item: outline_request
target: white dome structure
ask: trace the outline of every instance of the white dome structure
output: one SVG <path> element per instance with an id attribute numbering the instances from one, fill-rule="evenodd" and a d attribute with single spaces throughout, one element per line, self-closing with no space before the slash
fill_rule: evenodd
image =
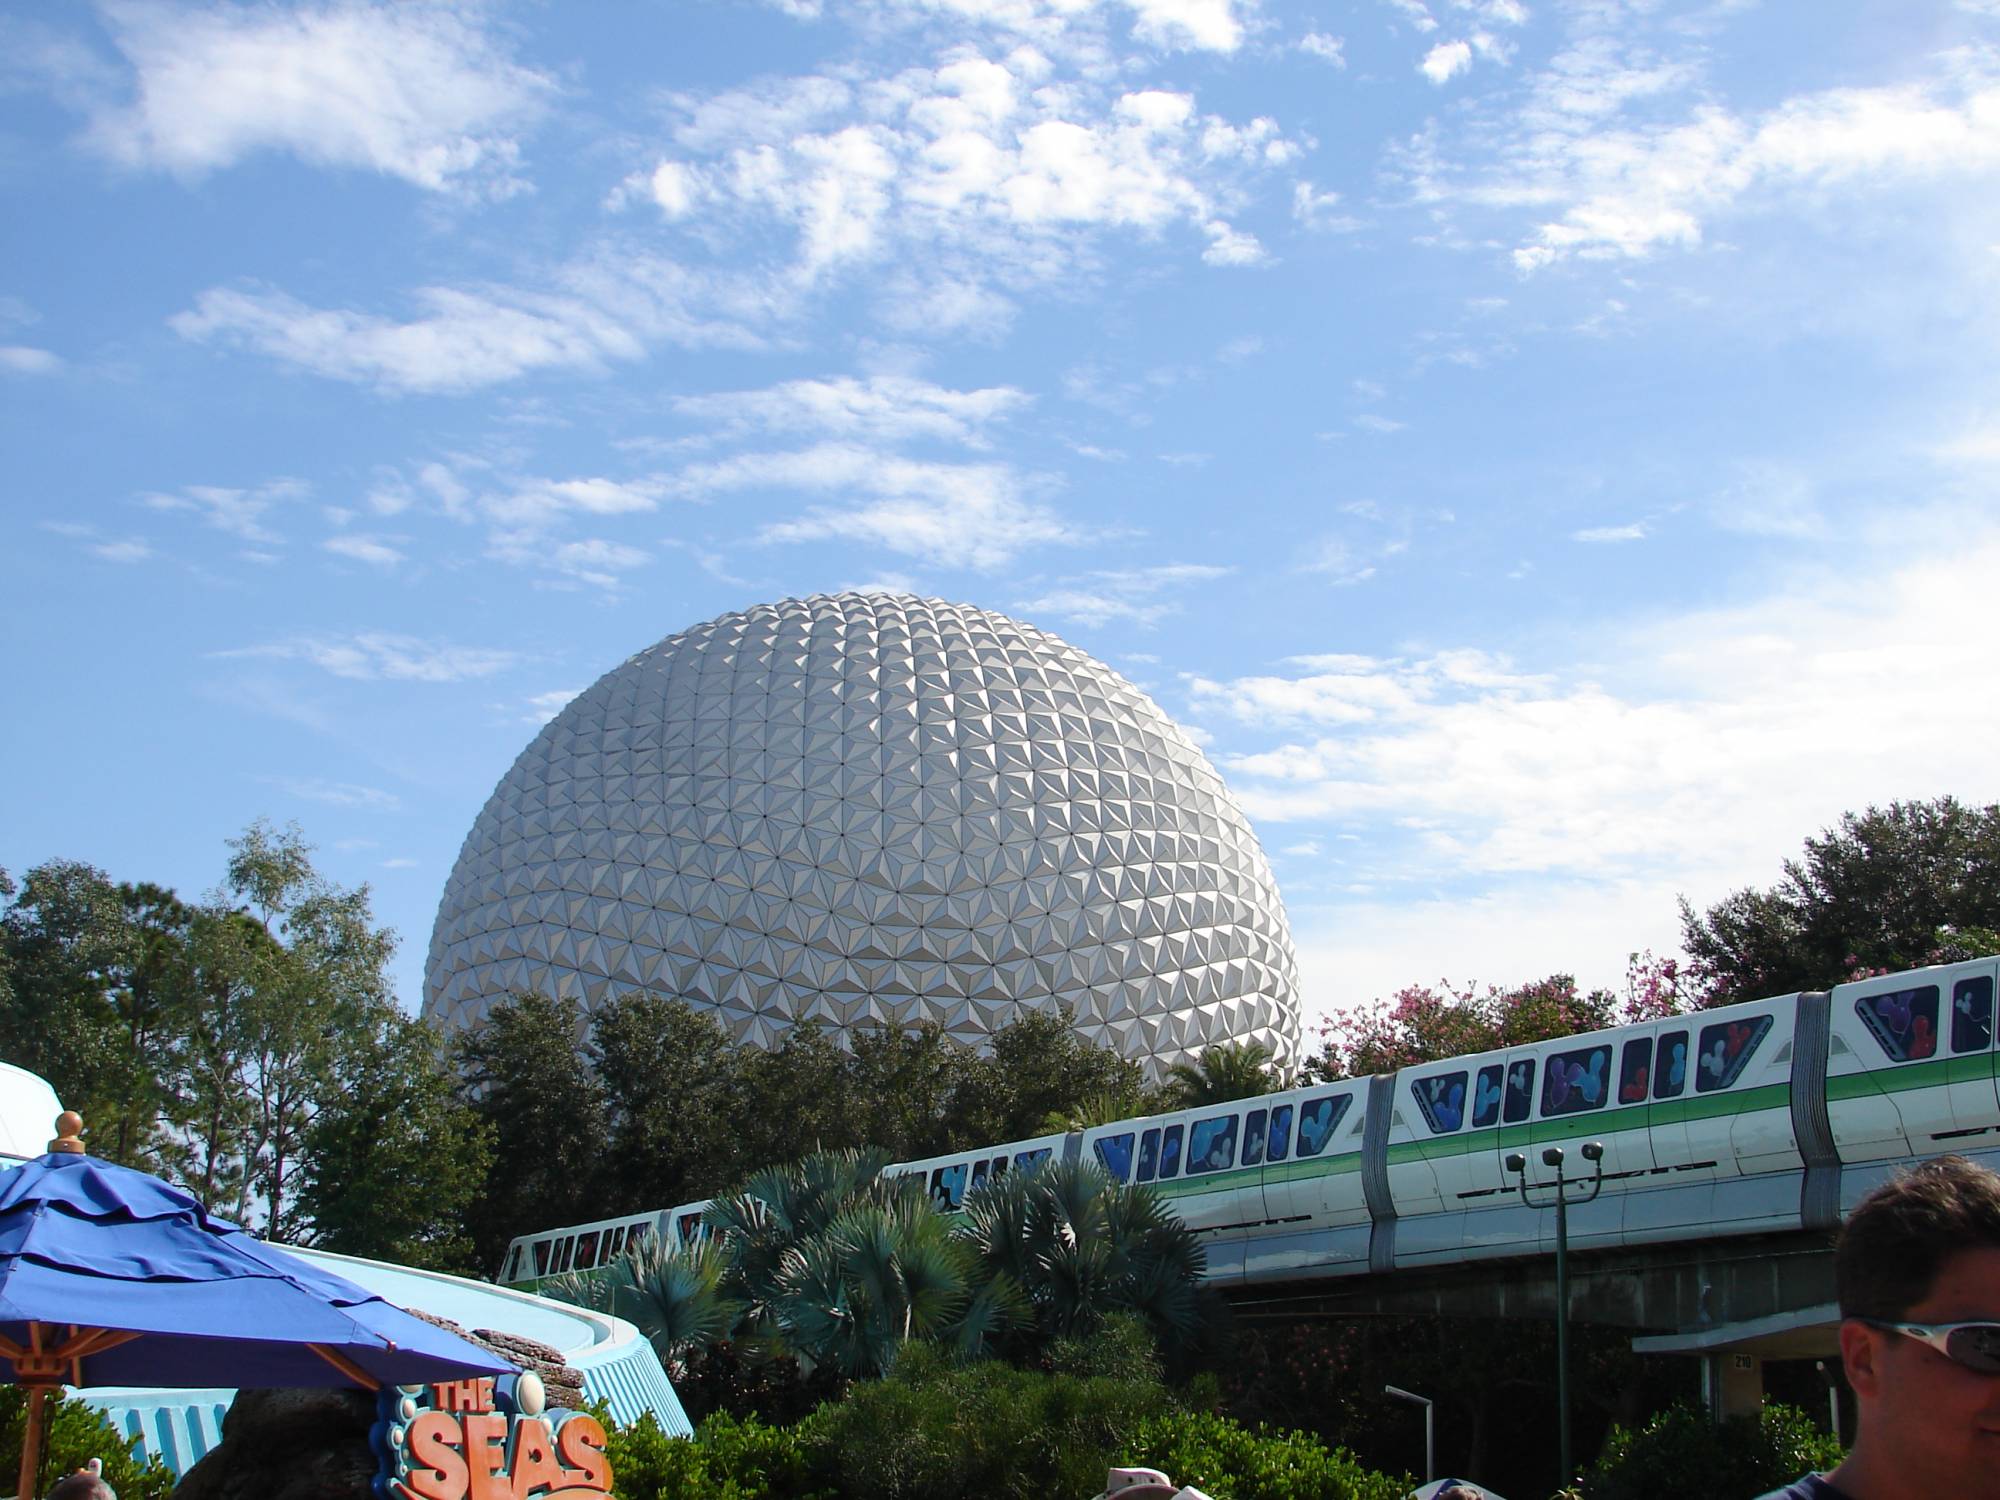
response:
<path id="1" fill-rule="evenodd" d="M 450 1027 L 477 1023 L 490 1005 L 529 990 L 576 998 L 589 1008 L 636 989 L 679 997 L 710 1010 L 737 1040 L 766 1047 L 807 1018 L 835 1033 L 930 1021 L 975 1046 L 1026 1008 L 1072 1007 L 1079 1033 L 1157 1072 L 1218 1042 L 1259 1041 L 1285 1062 L 1298 1052 L 1296 957 L 1271 871 L 1253 833 L 1205 756 L 1144 694 L 1108 668 L 1045 632 L 975 607 L 907 596 L 848 593 L 755 606 L 673 635 L 607 673 L 547 724 L 507 773 L 476 820 L 445 889 L 428 956 L 425 1013 Z"/>

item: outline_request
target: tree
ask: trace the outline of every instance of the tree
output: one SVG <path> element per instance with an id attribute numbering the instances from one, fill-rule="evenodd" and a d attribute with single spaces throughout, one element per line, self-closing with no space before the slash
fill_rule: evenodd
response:
<path id="1" fill-rule="evenodd" d="M 753 1165 L 785 1164 L 817 1151 L 855 1147 L 864 1143 L 860 1127 L 861 1105 L 853 1076 L 854 1060 L 816 1022 L 806 1021 L 787 1031 L 777 1049 L 747 1048 L 738 1054 L 735 1082 L 738 1097 L 726 1115 L 739 1135 L 741 1170 Z M 696 1196 L 712 1196 L 717 1183 Z"/>
<path id="2" fill-rule="evenodd" d="M 454 1272 L 480 1270 L 465 1226 L 465 1213 L 485 1185 L 492 1162 L 491 1129 L 460 1096 L 440 1038 L 430 1024 L 391 1012 L 369 1036 L 357 1039 L 335 1066 L 333 1095 L 321 1105 L 304 1137 L 297 1203 L 309 1227 L 304 1241 L 335 1252 Z"/>
<path id="3" fill-rule="evenodd" d="M 926 1022 L 915 1027 L 853 1032 L 850 1038 L 852 1055 L 848 1084 L 856 1109 L 856 1127 L 860 1138 L 889 1152 L 889 1160 L 917 1159 L 953 1149 L 956 1144 L 950 1128 L 952 1106 L 978 1063 L 969 1048 L 949 1038 L 936 1023 Z"/>
<path id="4" fill-rule="evenodd" d="M 1284 1081 L 1273 1064 L 1271 1049 L 1259 1042 L 1234 1042 L 1205 1047 L 1196 1063 L 1179 1062 L 1167 1069 L 1167 1087 L 1173 1106 L 1185 1108 L 1222 1103 L 1261 1095 L 1283 1087 Z"/>
<path id="5" fill-rule="evenodd" d="M 606 1177 L 601 1217 L 673 1205 L 707 1195 L 741 1174 L 741 1143 L 736 1131 L 736 1073 L 739 1055 L 711 1014 L 695 1011 L 685 1000 L 634 991 L 596 1010 L 590 1022 L 590 1055 L 607 1110 L 610 1149 L 621 1168 Z"/>
<path id="6" fill-rule="evenodd" d="M 1117 1101 L 1113 1118 L 1140 1112 L 1143 1080 L 1140 1068 L 1110 1049 L 1087 1041 L 1074 1030 L 1074 1011 L 1067 1005 L 1048 1011 L 1023 1006 L 1013 1021 L 993 1034 L 989 1051 L 969 1070 L 950 1111 L 950 1133 L 955 1144 L 971 1145 L 1021 1139 L 1044 1133 L 1050 1117 L 1066 1117 L 1083 1111 L 1092 1101 Z"/>
<path id="7" fill-rule="evenodd" d="M 527 993 L 490 1009 L 480 1026 L 460 1034 L 454 1056 L 473 1110 L 489 1129 L 496 1159 L 485 1186 L 466 1214 L 477 1263 L 494 1267 L 516 1234 L 600 1218 L 600 1163 L 606 1146 L 607 1120 L 601 1087 L 577 1047 L 582 1022 L 576 1002 Z"/>
<path id="8" fill-rule="evenodd" d="M 239 1192 L 239 1214 L 248 1219 L 254 1198 L 262 1211 L 267 1237 L 289 1238 L 306 1228 L 293 1203 L 294 1173 L 319 1102 L 330 1093 L 346 1047 L 371 1034 L 393 1008 L 385 968 L 396 946 L 393 932 L 373 926 L 367 886 L 349 890 L 326 881 L 311 865 L 311 848 L 295 824 L 276 831 L 260 819 L 231 842 L 225 897 L 249 902 L 267 940 L 246 942 L 239 951 L 246 982 L 234 1010 L 238 1083 L 247 1106 L 246 1180 Z"/>
<path id="9" fill-rule="evenodd" d="M 0 1050 L 9 1060 L 48 1079 L 67 1104 L 83 1113 L 95 1147 L 99 1121 L 108 1126 L 122 1117 L 137 1088 L 124 1028 L 113 998 L 139 951 L 116 886 L 102 871 L 82 862 L 54 859 L 29 871 L 0 923 L 0 946 L 4 946 L 9 983 L 0 1017 Z M 106 1132 L 108 1145 L 117 1142 L 116 1127 Z"/>
<path id="10" fill-rule="evenodd" d="M 1627 1019 L 1616 996 L 1605 990 L 1580 992 L 1572 975 L 1558 974 L 1513 989 L 1440 986 L 1408 986 L 1391 997 L 1331 1018 L 1321 1028 L 1321 1050 L 1305 1064 L 1302 1076 L 1308 1081 L 1328 1081 L 1390 1072 L 1416 1063 L 1473 1054 L 1601 1029 Z M 1646 1004 L 1657 1004 L 1657 992 L 1648 990 Z M 1623 1010 L 1629 1012 L 1637 1002 L 1628 998 Z"/>
<path id="11" fill-rule="evenodd" d="M 1929 802 L 1899 802 L 1842 817 L 1838 825 L 1806 840 L 1802 858 L 1786 861 L 1782 879 L 1770 890 L 1740 889 L 1700 914 L 1682 897 L 1683 945 L 1706 979 L 1711 1004 L 1826 986 L 1848 978 L 1924 965 L 1988 945 L 2000 923 L 2000 805 L 1968 806 L 1946 795 Z"/>

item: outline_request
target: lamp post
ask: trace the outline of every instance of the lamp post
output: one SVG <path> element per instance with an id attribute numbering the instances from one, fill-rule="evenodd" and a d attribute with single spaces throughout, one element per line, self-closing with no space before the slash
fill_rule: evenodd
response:
<path id="1" fill-rule="evenodd" d="M 1596 1169 L 1587 1190 L 1572 1199 L 1569 1188 L 1586 1186 L 1582 1179 L 1567 1179 L 1563 1173 L 1564 1150 L 1552 1145 L 1542 1152 L 1542 1162 L 1556 1171 L 1552 1193 L 1537 1202 L 1525 1177 L 1527 1161 L 1523 1152 L 1508 1153 L 1504 1167 L 1519 1178 L 1516 1187 L 1525 1205 L 1541 1209 L 1553 1205 L 1556 1211 L 1556 1300 L 1559 1421 L 1560 1483 L 1567 1485 L 1572 1475 L 1568 1348 L 1567 1209 L 1572 1202 L 1580 1204 L 1591 1202 L 1601 1192 L 1603 1145 L 1594 1139 L 1580 1146 L 1581 1156 Z M 1532 1184 L 1533 1191 L 1549 1190 L 1551 1183 Z"/>
<path id="2" fill-rule="evenodd" d="M 1426 1458 L 1425 1463 L 1425 1482 L 1429 1483 L 1435 1476 L 1434 1447 L 1434 1409 L 1432 1400 L 1391 1385 L 1385 1385 L 1384 1390 L 1390 1397 L 1413 1404 L 1419 1405 L 1424 1409 Z"/>

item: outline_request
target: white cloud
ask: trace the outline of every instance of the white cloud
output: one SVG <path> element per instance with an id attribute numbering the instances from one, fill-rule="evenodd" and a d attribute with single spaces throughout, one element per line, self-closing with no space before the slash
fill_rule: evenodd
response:
<path id="1" fill-rule="evenodd" d="M 292 8 L 119 3 L 104 6 L 113 39 L 134 70 L 131 102 L 99 112 L 90 129 L 91 141 L 119 162 L 197 177 L 266 150 L 289 152 L 312 164 L 374 171 L 429 189 L 505 194 L 520 189 L 518 132 L 532 123 L 555 88 L 547 76 L 509 61 L 464 8 L 442 4 L 371 5 L 351 2 Z"/>
<path id="2" fill-rule="evenodd" d="M 1428 33 L 1436 30 L 1439 25 L 1422 0 L 1386 0 L 1389 6 L 1403 15 L 1419 33 Z"/>
<path id="3" fill-rule="evenodd" d="M 513 651 L 472 647 L 383 632 L 359 632 L 345 636 L 298 637 L 273 643 L 212 653 L 216 658 L 263 658 L 305 661 L 337 677 L 359 681 L 401 681 L 440 684 L 488 677 L 511 667 L 520 659 Z"/>
<path id="4" fill-rule="evenodd" d="M 565 480 L 523 479 L 507 488 L 479 495 L 474 503 L 478 511 L 490 519 L 511 528 L 540 528 L 567 514 L 606 516 L 647 513 L 656 509 L 668 486 L 657 477 L 618 481 L 600 476 Z"/>
<path id="5" fill-rule="evenodd" d="M 94 555 L 103 560 L 122 564 L 132 564 L 147 560 L 153 555 L 151 546 L 142 539 L 126 538 L 91 544 L 87 549 Z"/>
<path id="6" fill-rule="evenodd" d="M 1466 42 L 1461 40 L 1437 44 L 1429 50 L 1419 65 L 1419 70 L 1435 85 L 1441 86 L 1457 75 L 1469 70 L 1472 60 L 1472 47 Z"/>
<path id="7" fill-rule="evenodd" d="M 2000 731 L 2000 699 L 1963 692 L 1964 683 L 1984 680 L 1983 582 L 2000 564 L 2000 536 L 1970 534 L 1953 552 L 1877 568 L 1863 592 L 1811 575 L 1756 603 L 1589 631 L 1593 666 L 1536 673 L 1484 652 L 1446 652 L 1401 659 L 1338 657 L 1305 663 L 1300 673 L 1189 683 L 1196 710 L 1268 741 L 1219 758 L 1245 808 L 1263 822 L 1318 822 L 1369 834 L 1367 882 L 1498 881 L 1528 875 L 1581 881 L 1604 877 L 1713 893 L 1751 879 L 1767 882 L 1800 837 L 1850 809 L 1898 797 L 1955 794 L 1989 801 L 2000 787 L 1987 746 Z M 1866 732 L 1847 732 L 1858 704 L 1866 704 Z"/>
<path id="8" fill-rule="evenodd" d="M 393 567 L 407 560 L 407 555 L 386 539 L 372 535 L 355 533 L 339 535 L 325 540 L 321 543 L 323 549 L 336 555 L 378 567 Z"/>
<path id="9" fill-rule="evenodd" d="M 1389 435 L 1406 429 L 1407 423 L 1372 413 L 1362 413 L 1353 418 L 1355 427 L 1380 435 Z"/>
<path id="10" fill-rule="evenodd" d="M 267 777 L 267 781 L 282 788 L 296 797 L 333 806 L 360 810 L 387 811 L 400 807 L 400 799 L 392 793 L 368 786 L 309 777 Z"/>
<path id="11" fill-rule="evenodd" d="M 990 447 L 987 429 L 1026 408 L 1034 398 L 1009 385 L 960 392 L 904 375 L 876 375 L 863 380 L 851 377 L 792 381 L 762 390 L 726 392 L 680 398 L 673 404 L 680 415 L 736 435 L 749 431 L 810 432 L 860 442 L 899 442 L 925 438 L 980 448 Z"/>
<path id="12" fill-rule="evenodd" d="M 283 539 L 265 524 L 266 515 L 276 506 L 303 499 L 309 489 L 302 481 L 287 478 L 273 481 L 254 489 L 193 485 L 174 493 L 156 492 L 141 496 L 141 503 L 152 510 L 196 514 L 209 526 L 247 541 L 267 545 L 281 543 Z"/>
<path id="13" fill-rule="evenodd" d="M 572 700 L 584 689 L 553 690 L 532 696 L 525 701 L 524 722 L 539 725 L 553 719 Z"/>
<path id="14" fill-rule="evenodd" d="M 1159 597 L 1163 592 L 1229 575 L 1231 568 L 1201 564 L 1172 564 L 1140 569 L 1095 571 L 1016 605 L 1026 616 L 1074 619 L 1093 626 L 1120 618 L 1147 627 L 1180 608 L 1177 602 Z"/>
<path id="15" fill-rule="evenodd" d="M 695 496 L 751 490 L 793 490 L 837 493 L 850 503 L 812 507 L 798 519 L 765 525 L 758 535 L 765 543 L 836 539 L 869 544 L 944 565 L 989 569 L 1002 566 L 1030 546 L 1084 542 L 1089 535 L 1025 493 L 1032 485 L 1005 464 L 950 464 L 919 461 L 856 445 L 824 444 L 796 452 L 749 454 L 686 469 L 676 482 L 682 493 Z"/>
<path id="16" fill-rule="evenodd" d="M 1646 539 L 1650 529 L 1645 521 L 1630 523 L 1578 529 L 1571 534 L 1573 540 L 1584 543 L 1597 544 L 1612 544 Z"/>
<path id="17" fill-rule="evenodd" d="M 608 590 L 616 589 L 622 581 L 620 575 L 647 565 L 652 561 L 652 555 L 642 549 L 603 539 L 587 539 L 561 543 L 546 555 L 548 566 L 581 582 Z"/>
<path id="18" fill-rule="evenodd" d="M 642 340 L 610 311 L 579 297 L 494 288 L 471 290 L 434 286 L 415 293 L 424 314 L 408 322 L 346 310 L 314 308 L 282 292 L 214 288 L 199 294 L 194 309 L 171 316 L 168 324 L 183 337 L 245 348 L 327 377 L 419 393 L 460 393 L 543 369 L 601 370 L 611 360 L 635 360 L 645 352 Z"/>
<path id="19" fill-rule="evenodd" d="M 1135 36 L 1166 47 L 1233 53 L 1242 44 L 1243 28 L 1231 0 L 1126 0 L 1136 15 Z"/>
<path id="20" fill-rule="evenodd" d="M 1990 174 L 2000 163 L 2000 83 L 1982 60 L 1953 57 L 1930 80 L 1888 86 L 1839 88 L 1801 95 L 1760 113 L 1739 113 L 1705 104 L 1677 123 L 1532 136 L 1518 151 L 1514 179 L 1479 190 L 1492 201 L 1556 203 L 1561 212 L 1540 224 L 1514 254 L 1515 264 L 1528 272 L 1572 256 L 1636 258 L 1702 242 L 1706 220 L 1733 209 L 1770 210 L 1795 192 L 1858 191 L 1908 181 Z"/>
<path id="21" fill-rule="evenodd" d="M 1339 68 L 1345 68 L 1344 43 L 1342 38 L 1310 29 L 1298 42 L 1298 51 L 1317 58 Z"/>
<path id="22" fill-rule="evenodd" d="M 54 373 L 63 367 L 62 359 L 50 351 L 30 346 L 0 346 L 0 371 L 25 375 L 45 375 Z"/>

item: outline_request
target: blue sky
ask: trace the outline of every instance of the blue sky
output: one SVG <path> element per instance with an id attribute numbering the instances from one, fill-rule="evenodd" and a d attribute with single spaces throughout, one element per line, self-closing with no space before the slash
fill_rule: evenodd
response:
<path id="1" fill-rule="evenodd" d="M 414 1004 L 438 893 L 475 812 L 540 720 L 623 657 L 684 626 L 759 600 L 874 583 L 981 603 L 1050 628 L 1128 674 L 1201 738 L 1252 815 L 1285 890 L 1312 1013 L 1437 977 L 1513 982 L 1560 969 L 1615 983 L 1631 949 L 1675 947 L 1677 892 L 1703 903 L 1757 881 L 1843 810 L 1899 797 L 2000 795 L 1990 602 L 2000 575 L 2000 2 L 1669 5 L 1598 0 L 750 0 L 683 4 L 11 5 L 0 18 L 1 569 L 10 682 L 0 863 L 15 871 L 60 854 L 201 892 L 250 818 L 293 819 L 403 936 L 397 981 Z"/>

